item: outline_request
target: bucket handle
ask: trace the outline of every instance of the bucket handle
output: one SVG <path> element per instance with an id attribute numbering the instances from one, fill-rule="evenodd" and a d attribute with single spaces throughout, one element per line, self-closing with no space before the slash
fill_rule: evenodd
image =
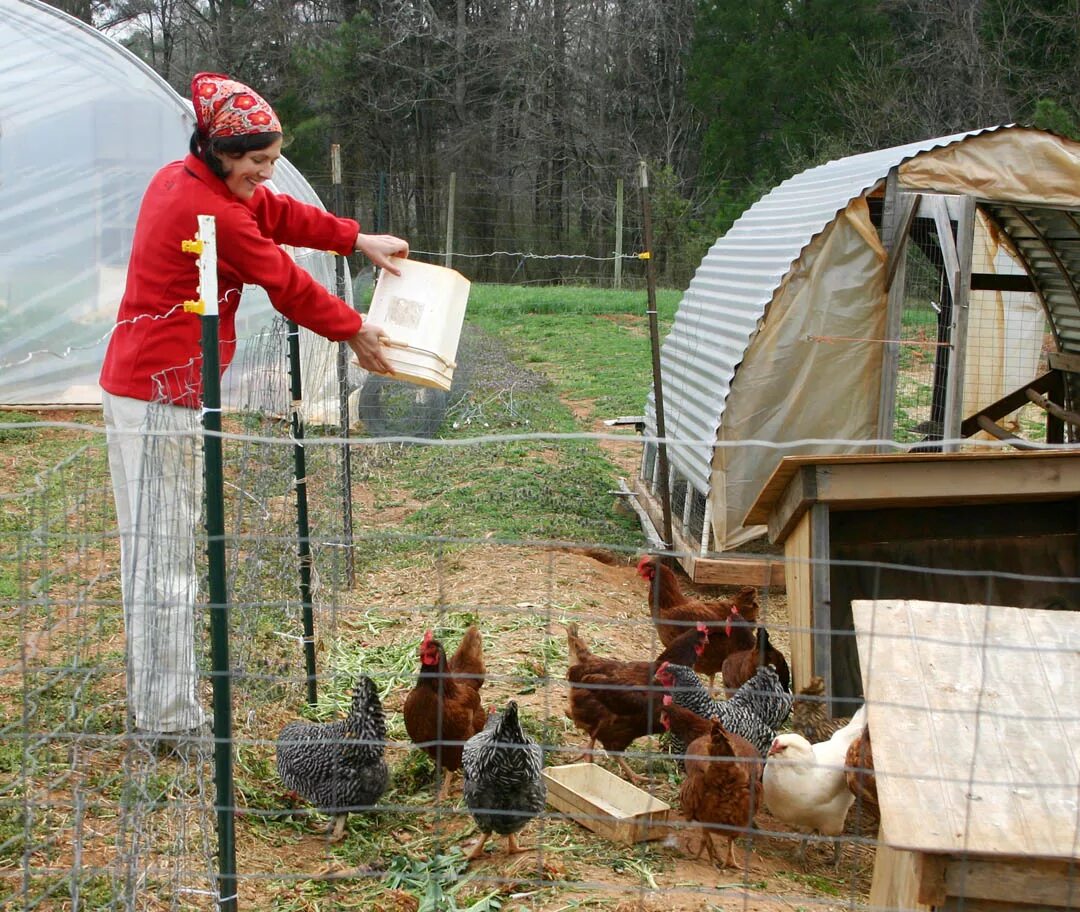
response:
<path id="1" fill-rule="evenodd" d="M 446 359 L 439 353 L 416 347 L 404 342 L 390 339 L 384 335 L 381 339 L 382 344 L 389 347 L 416 352 L 420 354 L 436 358 L 442 362 L 446 368 L 452 371 L 456 369 L 457 363 Z"/>

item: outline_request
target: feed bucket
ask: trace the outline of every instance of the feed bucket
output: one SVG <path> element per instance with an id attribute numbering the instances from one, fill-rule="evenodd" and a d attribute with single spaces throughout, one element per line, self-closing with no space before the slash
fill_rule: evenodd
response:
<path id="1" fill-rule="evenodd" d="M 385 356 L 394 368 L 394 377 L 421 385 L 449 391 L 456 365 L 455 359 L 471 282 L 455 270 L 408 259 L 401 259 L 396 262 L 401 271 L 400 277 L 382 269 L 377 281 L 367 319 L 382 328 L 388 338 Z"/>

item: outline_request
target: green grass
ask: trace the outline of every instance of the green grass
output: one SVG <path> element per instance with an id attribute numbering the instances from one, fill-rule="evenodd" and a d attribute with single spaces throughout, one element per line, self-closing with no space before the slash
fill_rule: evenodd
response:
<path id="1" fill-rule="evenodd" d="M 608 417 L 641 413 L 651 385 L 651 352 L 645 291 L 560 287 L 472 286 L 466 321 L 512 342 L 527 363 L 549 375 L 561 397 L 572 401 L 592 399 L 591 417 Z M 661 339 L 665 336 L 673 320 L 682 293 L 678 290 L 657 291 L 657 308 Z"/>

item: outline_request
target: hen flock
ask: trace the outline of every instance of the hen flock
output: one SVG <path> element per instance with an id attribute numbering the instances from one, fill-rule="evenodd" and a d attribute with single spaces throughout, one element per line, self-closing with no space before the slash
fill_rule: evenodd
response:
<path id="1" fill-rule="evenodd" d="M 636 572 L 649 583 L 649 610 L 663 650 L 652 660 L 629 661 L 595 656 L 573 623 L 567 625 L 569 695 L 565 714 L 590 739 L 579 759 L 592 759 L 599 745 L 632 781 L 647 779 L 629 766 L 624 755 L 635 739 L 662 733 L 682 774 L 680 800 L 682 815 L 702 832 L 698 852 L 726 866 L 734 864 L 734 839 L 754 826 L 754 814 L 761 808 L 801 832 L 837 837 L 856 798 L 873 811 L 877 801 L 864 707 L 850 720 L 828 720 L 819 679 L 793 697 L 789 665 L 759 622 L 756 590 L 747 586 L 729 600 L 706 601 L 685 597 L 673 572 L 657 557 L 642 558 Z M 472 625 L 450 657 L 430 630 L 419 644 L 419 674 L 403 705 L 404 726 L 413 744 L 430 756 L 441 776 L 439 800 L 446 800 L 454 775 L 461 771 L 463 796 L 481 834 L 467 858 L 479 858 L 491 834 L 507 837 L 509 853 L 524 851 L 515 835 L 545 808 L 544 751 L 526 732 L 517 703 L 484 709 L 480 696 L 486 673 L 480 631 Z M 385 758 L 386 723 L 378 692 L 369 677 L 359 677 L 347 718 L 329 723 L 292 722 L 283 729 L 277 741 L 277 770 L 286 789 L 331 817 L 330 839 L 343 839 L 348 814 L 373 809 L 391 782 Z M 722 863 L 712 842 L 714 834 L 729 840 Z M 724 696 L 717 700 L 714 688 L 717 673 L 722 676 Z"/>

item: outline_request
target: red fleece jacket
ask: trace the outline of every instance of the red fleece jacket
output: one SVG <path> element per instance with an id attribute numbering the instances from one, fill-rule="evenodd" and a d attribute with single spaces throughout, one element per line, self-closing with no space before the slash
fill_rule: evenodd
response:
<path id="1" fill-rule="evenodd" d="M 220 320 L 219 327 L 221 369 L 223 373 L 236 351 L 235 314 L 244 283 L 263 286 L 276 310 L 301 325 L 333 341 L 344 341 L 360 330 L 361 318 L 345 302 L 330 294 L 277 245 L 284 244 L 346 254 L 352 253 L 360 225 L 261 186 L 249 202 L 240 199 L 195 156 L 163 166 L 152 180 L 143 199 L 135 231 L 125 290 L 99 379 L 103 389 L 115 395 L 150 401 L 162 397 L 175 405 L 201 406 L 201 316 L 182 310 L 182 302 L 198 298 L 197 257 L 181 250 L 181 241 L 196 237 L 199 214 L 216 216 Z"/>

